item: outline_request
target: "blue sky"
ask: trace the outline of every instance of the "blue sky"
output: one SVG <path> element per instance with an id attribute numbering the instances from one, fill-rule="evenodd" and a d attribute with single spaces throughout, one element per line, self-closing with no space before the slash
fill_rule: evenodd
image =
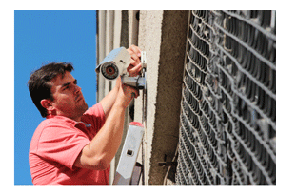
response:
<path id="1" fill-rule="evenodd" d="M 60 62 L 73 62 L 74 70 L 71 74 L 77 81 L 89 106 L 92 106 L 96 101 L 96 75 L 94 71 L 96 63 L 96 13 L 94 10 L 88 11 L 46 11 L 48 10 L 40 11 L 35 10 L 33 11 L 15 10 L 14 13 L 14 185 L 32 185 L 31 180 L 29 164 L 29 154 L 30 140 L 36 127 L 44 120 L 30 98 L 29 91 L 27 84 L 32 70 L 38 69 L 42 65 L 53 61 Z"/>

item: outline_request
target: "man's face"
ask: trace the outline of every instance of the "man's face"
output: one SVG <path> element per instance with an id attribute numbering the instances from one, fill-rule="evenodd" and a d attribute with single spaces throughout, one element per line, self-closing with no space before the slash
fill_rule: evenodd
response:
<path id="1" fill-rule="evenodd" d="M 69 118 L 78 122 L 80 121 L 81 117 L 88 108 L 88 106 L 85 100 L 81 91 L 81 88 L 78 86 L 76 81 L 68 71 L 66 71 L 63 78 L 61 74 L 52 79 L 51 82 L 52 85 L 50 90 L 53 97 L 53 102 L 52 100 L 51 104 L 53 107 L 53 115 L 64 116 L 68 117 Z"/>

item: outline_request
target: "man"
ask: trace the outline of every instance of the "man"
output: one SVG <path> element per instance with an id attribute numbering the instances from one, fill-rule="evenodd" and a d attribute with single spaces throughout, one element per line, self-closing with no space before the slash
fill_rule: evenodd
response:
<path id="1" fill-rule="evenodd" d="M 74 69 L 70 63 L 50 63 L 31 73 L 29 84 L 30 95 L 33 102 L 39 110 L 42 116 L 47 118 L 36 129 L 31 140 L 29 157 L 32 182 L 35 185 L 107 185 L 109 180 L 109 165 L 114 156 L 117 151 L 122 139 L 125 114 L 125 109 L 133 98 L 138 96 L 138 91 L 135 89 L 122 83 L 120 78 L 117 79 L 115 86 L 103 100 L 89 108 L 76 81 L 70 73 Z M 140 56 L 140 49 L 136 46 L 132 45 L 128 50 L 131 56 L 130 64 L 128 69 L 129 75 L 135 75 L 139 73 L 141 69 Z"/>

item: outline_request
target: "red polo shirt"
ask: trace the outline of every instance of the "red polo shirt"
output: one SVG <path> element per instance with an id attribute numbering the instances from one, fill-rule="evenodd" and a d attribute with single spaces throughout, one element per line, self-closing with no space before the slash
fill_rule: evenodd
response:
<path id="1" fill-rule="evenodd" d="M 51 117 L 42 122 L 36 129 L 31 140 L 29 157 L 32 182 L 35 185 L 109 185 L 109 168 L 105 170 L 93 170 L 72 166 L 85 145 L 89 144 L 92 139 L 103 125 L 105 121 L 105 115 L 102 106 L 98 103 L 91 107 L 82 117 L 82 122 L 78 123 L 66 117 L 58 116 Z"/>

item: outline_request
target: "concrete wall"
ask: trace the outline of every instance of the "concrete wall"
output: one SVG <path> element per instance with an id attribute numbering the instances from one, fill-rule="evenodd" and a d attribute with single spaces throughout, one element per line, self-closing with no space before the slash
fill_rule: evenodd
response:
<path id="1" fill-rule="evenodd" d="M 163 162 L 166 155 L 169 162 L 174 156 L 178 141 L 180 108 L 182 83 L 186 47 L 186 43 L 188 24 L 188 11 L 149 11 L 141 10 L 140 15 L 138 44 L 141 49 L 147 52 L 147 84 L 148 88 L 146 97 L 142 97 L 143 93 L 135 102 L 135 121 L 144 122 L 146 129 L 142 159 L 145 165 L 144 169 L 145 180 L 145 184 L 152 185 L 162 185 L 167 171 L 167 167 L 158 166 L 158 162 Z M 146 113 L 145 121 L 143 121 L 143 106 L 144 102 Z"/>
<path id="2" fill-rule="evenodd" d="M 128 45 L 128 26 L 127 11 L 115 10 L 100 10 L 97 15 L 99 16 L 97 21 L 98 25 L 97 46 L 97 62 L 99 63 L 108 55 L 110 51 L 121 46 L 123 43 L 125 47 Z M 115 81 L 110 81 L 106 79 L 100 74 L 98 74 L 97 77 L 98 90 L 97 95 L 97 102 L 100 102 L 109 92 L 115 85 Z M 127 134 L 128 125 L 130 121 L 128 115 L 129 111 L 127 108 L 126 113 L 124 128 L 123 139 L 119 149 L 115 156 L 110 165 L 110 183 L 112 183 L 114 176 L 115 171 L 118 163 L 125 138 Z"/>
<path id="3" fill-rule="evenodd" d="M 168 167 L 164 167 L 158 166 L 158 162 L 163 162 L 166 154 L 168 162 L 172 159 L 175 153 L 179 134 L 179 121 L 182 84 L 188 24 L 188 11 L 165 11 L 161 10 L 149 11 L 144 10 L 138 11 L 134 10 L 110 11 L 103 10 L 98 12 L 98 61 L 100 62 L 111 50 L 120 46 L 127 46 L 133 44 L 137 45 L 143 50 L 147 52 L 147 82 L 148 88 L 146 93 L 140 92 L 140 96 L 134 101 L 134 121 L 140 122 L 145 125 L 146 131 L 143 144 L 140 150 L 138 158 L 138 162 L 144 165 L 144 175 L 141 184 L 150 185 L 163 185 L 165 177 L 167 173 Z M 98 102 L 104 97 L 114 85 L 114 83 L 110 83 L 103 78 L 98 78 Z M 112 181 L 122 147 L 121 145 L 119 151 L 111 164 L 110 182 Z M 126 135 L 129 119 L 127 116 L 123 141 Z"/>

